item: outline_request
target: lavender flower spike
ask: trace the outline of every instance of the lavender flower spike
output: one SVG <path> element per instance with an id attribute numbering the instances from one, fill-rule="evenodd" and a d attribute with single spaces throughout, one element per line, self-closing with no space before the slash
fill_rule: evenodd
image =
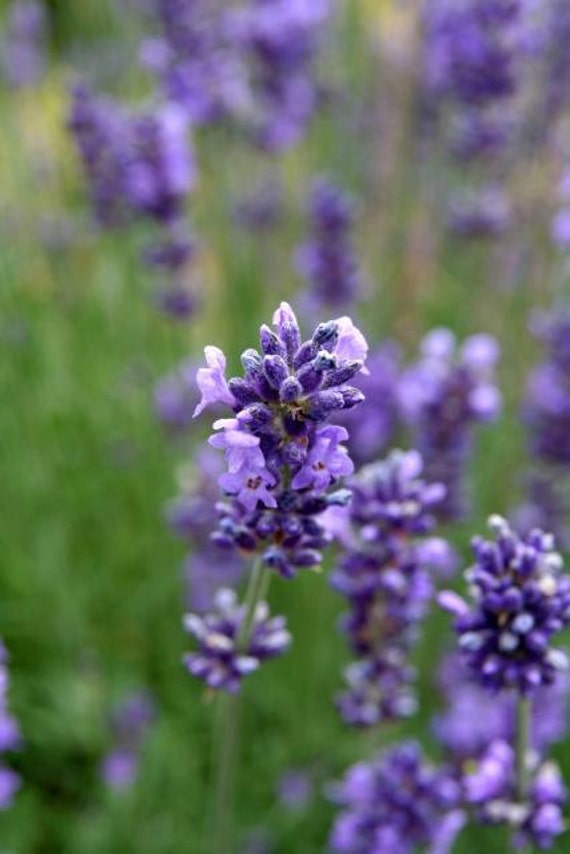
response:
<path id="1" fill-rule="evenodd" d="M 218 480 L 229 501 L 220 504 L 220 525 L 213 538 L 219 545 L 249 553 L 260 553 L 264 566 L 291 578 L 299 568 L 310 568 L 320 564 L 322 550 L 331 538 L 319 516 L 329 507 L 348 502 L 349 492 L 336 488 L 344 476 L 352 473 L 353 465 L 343 444 L 349 436 L 344 427 L 329 423 L 335 414 L 356 407 L 363 399 L 362 393 L 349 383 L 363 369 L 368 347 L 365 338 L 348 317 L 319 324 L 311 337 L 303 343 L 295 314 L 287 303 L 282 303 L 273 316 L 273 328 L 263 325 L 260 330 L 260 350 L 248 349 L 242 354 L 243 376 L 225 380 L 225 355 L 216 347 L 206 347 L 207 367 L 199 370 L 197 378 L 202 398 L 194 413 L 199 415 L 205 407 L 222 403 L 231 408 L 233 417 L 217 420 L 209 444 L 225 451 L 229 471 Z"/>
<path id="2" fill-rule="evenodd" d="M 515 688 L 522 697 L 535 692 L 538 687 L 552 684 L 559 670 L 566 669 L 568 665 L 566 654 L 550 646 L 552 637 L 570 624 L 570 576 L 562 573 L 563 565 L 562 558 L 553 548 L 553 537 L 537 529 L 522 537 L 513 532 L 506 521 L 498 516 L 493 516 L 488 520 L 495 539 L 491 541 L 476 536 L 471 543 L 476 562 L 464 573 L 474 600 L 470 606 L 454 594 L 444 593 L 438 598 L 442 607 L 452 612 L 460 650 L 471 672 L 479 683 L 492 690 Z"/>
<path id="3" fill-rule="evenodd" d="M 246 614 L 246 607 L 238 605 L 235 591 L 223 588 L 215 596 L 213 610 L 203 615 L 187 614 L 184 621 L 186 630 L 194 637 L 198 644 L 198 651 L 185 656 L 185 664 L 191 674 L 201 679 L 212 689 L 221 689 L 233 694 L 239 690 L 242 678 L 255 671 L 263 660 L 281 655 L 290 645 L 291 637 L 285 626 L 284 617 L 270 618 L 267 605 L 262 602 L 256 606 L 248 638 L 243 641 L 243 649 L 240 648 L 240 633 Z"/>

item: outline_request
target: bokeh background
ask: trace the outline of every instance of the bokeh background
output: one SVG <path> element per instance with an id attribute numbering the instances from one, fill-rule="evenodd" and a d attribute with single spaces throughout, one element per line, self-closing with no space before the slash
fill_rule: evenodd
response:
<path id="1" fill-rule="evenodd" d="M 161 377 L 211 342 L 223 347 L 232 366 L 283 297 L 295 302 L 303 284 L 291 260 L 306 228 L 306 189 L 314 174 L 331 174 L 358 201 L 354 238 L 369 290 L 357 314 L 371 341 L 396 339 L 408 361 L 416 357 L 421 336 L 435 326 L 448 326 L 460 337 L 482 331 L 498 336 L 502 351 L 498 380 L 506 402 L 499 423 L 479 431 L 472 469 L 474 502 L 470 519 L 444 532 L 467 562 L 469 539 L 490 512 L 506 513 L 521 499 L 527 440 L 519 413 L 527 374 L 540 350 L 528 329 L 529 312 L 568 294 L 568 282 L 549 234 L 565 147 L 564 120 L 550 138 L 514 154 L 505 179 L 516 205 L 517 225 L 494 240 L 459 240 L 448 232 L 439 202 L 452 186 L 467 181 L 467 166 L 450 162 L 422 110 L 417 3 L 361 0 L 340 3 L 320 62 L 332 95 L 300 144 L 281 156 L 262 155 L 224 125 L 202 128 L 195 142 L 200 181 L 189 203 L 201 250 L 192 275 L 200 292 L 200 308 L 188 323 L 175 323 L 153 305 L 153 278 L 139 261 L 149 226 L 140 224 L 109 234 L 94 226 L 80 163 L 67 127 L 70 85 L 85 77 L 99 89 L 134 104 L 152 97 L 153 78 L 137 62 L 138 43 L 154 26 L 148 3 L 54 0 L 47 4 L 46 66 L 31 85 L 15 86 L 4 76 L 0 91 L 0 493 L 2 540 L 0 633 L 10 654 L 10 707 L 20 722 L 24 744 L 9 759 L 23 781 L 12 807 L 0 815 L 1 850 L 8 852 L 196 854 L 206 850 L 206 827 L 211 798 L 213 705 L 180 665 L 189 642 L 180 625 L 187 593 L 181 567 L 185 549 L 165 525 L 164 508 L 177 490 L 177 475 L 207 435 L 207 424 L 173 437 L 159 422 L 154 407 L 154 388 Z M 408 724 L 371 733 L 352 732 L 341 723 L 332 702 L 348 652 L 335 626 L 341 605 L 324 574 L 303 573 L 292 583 L 275 581 L 271 595 L 276 609 L 287 613 L 295 643 L 288 655 L 261 670 L 247 687 L 237 791 L 240 851 L 267 840 L 279 854 L 324 852 L 334 809 L 325 796 L 326 783 L 374 747 L 404 734 L 418 735 L 437 757 L 428 722 L 438 702 L 432 678 L 440 651 L 452 643 L 448 620 L 433 613 L 417 656 L 420 673 L 420 714 Z M 136 780 L 120 791 L 104 783 L 100 765 L 113 747 L 112 711 L 136 692 L 148 692 L 155 709 L 142 741 Z M 234 205 L 269 179 L 280 186 L 280 217 L 275 227 L 254 231 L 235 224 Z M 465 854 L 506 850 L 502 831 L 464 832 L 456 849 Z M 309 776 L 309 793 L 296 808 L 278 796 L 282 776 L 293 769 Z M 570 749 L 562 743 L 554 753 L 570 774 Z M 0 7 L 6 37 L 10 3 Z"/>

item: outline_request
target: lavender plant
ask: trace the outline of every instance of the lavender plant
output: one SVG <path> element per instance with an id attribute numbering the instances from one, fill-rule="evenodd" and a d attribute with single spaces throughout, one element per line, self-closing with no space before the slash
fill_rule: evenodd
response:
<path id="1" fill-rule="evenodd" d="M 394 451 L 385 461 L 364 467 L 351 482 L 353 497 L 348 513 L 348 529 L 344 536 L 345 550 L 331 579 L 334 588 L 348 599 L 349 610 L 343 619 L 342 626 L 353 652 L 359 658 L 345 670 L 349 689 L 338 697 L 338 707 L 345 721 L 356 726 L 369 726 L 410 716 L 417 709 L 413 689 L 415 673 L 410 661 L 410 653 L 415 644 L 433 592 L 429 569 L 435 552 L 444 560 L 452 555 L 442 540 L 426 538 L 436 522 L 431 512 L 443 498 L 446 489 L 440 484 L 428 485 L 421 480 L 422 460 L 418 453 Z"/>
<path id="2" fill-rule="evenodd" d="M 367 351 L 366 340 L 347 316 L 318 325 L 310 339 L 303 342 L 295 314 L 289 305 L 283 302 L 273 316 L 273 329 L 264 324 L 260 330 L 260 350 L 248 349 L 241 355 L 244 376 L 225 379 L 226 358 L 221 350 L 211 345 L 205 349 L 207 367 L 199 369 L 196 379 L 202 396 L 193 414 L 198 415 L 208 406 L 227 406 L 235 417 L 216 420 L 210 445 L 224 451 L 228 468 L 218 481 L 228 500 L 219 503 L 220 522 L 213 538 L 217 545 L 254 557 L 245 604 L 239 605 L 236 594 L 222 588 L 215 597 L 213 610 L 201 615 L 188 614 L 184 625 L 197 641 L 198 649 L 185 658 L 188 670 L 212 688 L 234 693 L 239 690 L 243 677 L 256 670 L 263 660 L 281 654 L 291 642 L 283 617 L 271 617 L 263 598 L 271 573 L 291 578 L 301 569 L 319 566 L 323 549 L 332 538 L 321 517 L 326 509 L 348 503 L 350 491 L 337 488 L 339 481 L 354 470 L 343 441 L 349 436 L 344 428 L 328 423 L 335 414 L 358 405 L 364 396 L 349 383 L 363 369 Z M 227 851 L 231 768 L 235 746 L 235 709 L 227 704 L 218 798 L 216 851 Z"/>
<path id="3" fill-rule="evenodd" d="M 19 726 L 17 721 L 10 713 L 8 709 L 8 690 L 9 686 L 8 655 L 4 645 L 0 643 L 0 753 L 2 757 L 20 746 L 22 740 Z M 4 763 L 4 757 L 0 763 L 0 810 L 8 809 L 12 804 L 14 796 L 21 786 L 20 776 Z"/>
<path id="4" fill-rule="evenodd" d="M 516 845 L 534 844 L 547 849 L 564 828 L 561 809 L 565 794 L 558 768 L 531 753 L 531 700 L 539 689 L 554 684 L 560 671 L 567 668 L 567 657 L 562 651 L 551 646 L 552 638 L 570 624 L 570 577 L 562 572 L 562 557 L 553 549 L 553 537 L 537 529 L 524 537 L 517 536 L 502 517 L 494 516 L 488 521 L 495 537 L 491 542 L 477 536 L 472 542 L 475 564 L 465 572 L 474 599 L 471 605 L 450 591 L 439 594 L 440 605 L 453 614 L 460 652 L 475 682 L 499 695 L 510 692 L 516 697 L 517 719 L 515 745 L 499 738 L 487 747 L 474 772 L 464 776 L 465 800 L 477 806 L 479 819 L 486 822 L 506 824 L 514 834 Z"/>
<path id="5" fill-rule="evenodd" d="M 499 354 L 498 343 L 490 336 L 481 334 L 468 337 L 458 352 L 454 335 L 448 329 L 434 329 L 421 342 L 421 359 L 403 374 L 400 383 L 400 396 L 403 415 L 411 427 L 415 445 L 424 457 L 427 479 L 443 483 L 446 488 L 445 499 L 438 511 L 441 517 L 448 520 L 460 519 L 467 511 L 469 504 L 466 481 L 466 469 L 472 454 L 473 430 L 475 424 L 493 421 L 501 409 L 501 396 L 495 384 L 494 373 Z"/>
<path id="6" fill-rule="evenodd" d="M 129 788 L 134 784 L 138 773 L 141 746 L 155 717 L 155 703 L 147 691 L 137 691 L 130 694 L 113 710 L 110 721 L 114 744 L 101 763 L 101 778 L 110 789 L 119 791 Z"/>

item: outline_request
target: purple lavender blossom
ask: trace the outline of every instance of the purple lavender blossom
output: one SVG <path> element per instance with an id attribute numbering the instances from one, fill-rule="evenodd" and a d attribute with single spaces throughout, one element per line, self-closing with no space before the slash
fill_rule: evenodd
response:
<path id="1" fill-rule="evenodd" d="M 532 695 L 539 687 L 553 684 L 559 671 L 568 668 L 567 657 L 563 652 L 550 646 L 551 639 L 570 623 L 570 577 L 562 573 L 562 558 L 553 548 L 553 537 L 537 529 L 525 537 L 518 537 L 502 517 L 494 516 L 488 521 L 495 538 L 490 542 L 478 536 L 471 543 L 476 562 L 465 573 L 474 601 L 470 606 L 456 594 L 448 591 L 440 594 L 439 600 L 442 607 L 454 614 L 454 628 L 457 633 L 459 648 L 473 677 L 486 688 L 495 691 L 512 687 L 523 696 Z"/>
<path id="2" fill-rule="evenodd" d="M 306 771 L 294 769 L 291 769 L 283 774 L 279 781 L 278 788 L 278 794 L 279 800 L 283 806 L 292 811 L 299 811 L 305 808 L 310 800 L 313 792 L 313 784 L 310 776 Z"/>
<path id="3" fill-rule="evenodd" d="M 300 568 L 317 566 L 322 559 L 321 550 L 331 539 L 318 517 L 331 505 L 346 503 L 350 494 L 335 488 L 340 478 L 352 470 L 352 464 L 342 444 L 346 431 L 327 422 L 334 414 L 357 406 L 363 398 L 362 393 L 348 383 L 362 370 L 367 351 L 366 340 L 347 317 L 319 324 L 310 339 L 303 343 L 295 315 L 288 304 L 282 303 L 273 318 L 274 330 L 264 324 L 260 331 L 261 353 L 250 348 L 241 355 L 245 376 L 225 379 L 225 356 L 217 347 L 206 347 L 207 367 L 198 370 L 197 381 L 203 397 L 194 411 L 199 415 L 206 406 L 223 404 L 232 408 L 235 417 L 217 420 L 209 444 L 225 451 L 229 471 L 220 478 L 220 485 L 231 501 L 220 504 L 220 524 L 214 540 L 220 545 L 251 553 L 260 551 L 264 566 L 276 570 L 285 577 L 291 577 Z"/>
<path id="4" fill-rule="evenodd" d="M 202 125 L 218 121 L 243 106 L 248 93 L 242 59 L 229 32 L 223 4 L 212 0 L 155 0 L 161 32 L 160 36 L 143 42 L 140 53 L 142 62 L 159 76 L 167 98 L 181 105 L 192 124 Z"/>
<path id="5" fill-rule="evenodd" d="M 262 601 L 255 608 L 248 637 L 244 641 L 242 650 L 240 635 L 246 615 L 246 607 L 238 605 L 235 591 L 222 588 L 215 594 L 213 610 L 201 616 L 191 613 L 185 615 L 184 624 L 187 632 L 194 637 L 198 645 L 198 650 L 185 656 L 184 661 L 189 673 L 205 682 L 209 688 L 235 693 L 239 690 L 243 678 L 256 670 L 262 661 L 284 654 L 291 642 L 291 637 L 286 629 L 284 617 L 270 617 L 268 606 Z"/>
<path id="6" fill-rule="evenodd" d="M 309 283 L 309 302 L 319 307 L 340 309 L 349 307 L 358 299 L 361 283 L 361 276 L 357 259 L 352 245 L 351 234 L 354 218 L 353 203 L 349 196 L 326 178 L 314 180 L 310 198 L 310 238 L 298 248 L 296 255 L 296 266 Z"/>
<path id="7" fill-rule="evenodd" d="M 347 854 L 378 854 L 383 851 L 392 854 L 409 854 L 420 849 L 433 854 L 447 854 L 466 820 L 459 808 L 461 794 L 460 787 L 449 769 L 431 766 L 423 757 L 419 746 L 413 742 L 405 742 L 377 755 L 368 763 L 359 763 L 350 768 L 343 780 L 332 792 L 342 810 L 336 819 L 329 842 L 332 851 Z"/>
<path id="8" fill-rule="evenodd" d="M 536 846 L 542 850 L 550 848 L 555 840 L 565 829 L 562 808 L 568 797 L 558 768 L 553 762 L 534 762 L 527 794 L 521 799 L 516 787 L 515 756 L 513 748 L 506 741 L 496 740 L 490 743 L 475 768 L 466 774 L 463 779 L 464 792 L 467 803 L 476 807 L 479 820 L 485 823 L 507 825 L 514 834 L 515 848 L 524 848 L 530 845 Z"/>
<path id="9" fill-rule="evenodd" d="M 398 387 L 400 375 L 400 354 L 398 348 L 390 342 L 379 346 L 372 350 L 367 359 L 367 373 L 361 372 L 354 380 L 355 386 L 361 390 L 366 399 L 357 409 L 343 413 L 339 420 L 347 429 L 349 434 L 348 446 L 351 457 L 359 464 L 369 463 L 379 458 L 387 449 L 395 434 L 399 415 L 399 396 Z"/>
<path id="10" fill-rule="evenodd" d="M 137 691 L 129 695 L 113 710 L 110 722 L 113 735 L 114 746 L 102 760 L 100 771 L 102 780 L 109 788 L 119 791 L 129 788 L 135 783 L 138 773 L 140 749 L 155 716 L 155 705 L 150 695 L 145 691 Z"/>
<path id="11" fill-rule="evenodd" d="M 432 584 L 429 571 L 429 551 L 420 550 L 430 540 L 424 539 L 434 525 L 432 510 L 443 499 L 444 489 L 440 484 L 428 485 L 421 479 L 422 461 L 416 451 L 405 453 L 395 451 L 384 462 L 364 467 L 351 482 L 353 497 L 347 512 L 351 526 L 344 555 L 331 577 L 332 586 L 348 600 L 349 611 L 341 623 L 352 649 L 359 659 L 346 670 L 348 690 L 337 698 L 339 709 L 345 721 L 356 726 L 372 726 L 382 720 L 406 717 L 415 711 L 416 705 L 412 688 L 415 672 L 409 662 L 410 651 L 418 637 L 418 630 L 432 595 Z"/>
<path id="12" fill-rule="evenodd" d="M 319 87 L 315 80 L 315 66 L 321 35 L 331 11 L 329 0 L 248 0 L 247 4 L 230 17 L 231 36 L 241 47 L 242 55 L 248 68 L 250 92 L 250 120 L 257 142 L 262 148 L 271 152 L 281 152 L 296 144 L 303 135 L 319 104 Z"/>
<path id="13" fill-rule="evenodd" d="M 47 64 L 47 22 L 44 6 L 36 0 L 14 0 L 9 7 L 5 30 L 0 47 L 0 71 L 11 86 L 21 88 L 32 86 L 41 80 L 45 72 Z"/>
<path id="14" fill-rule="evenodd" d="M 237 201 L 232 209 L 232 219 L 239 225 L 253 232 L 265 232 L 276 226 L 283 217 L 284 209 L 283 188 L 280 181 L 275 178 L 272 178 L 263 182 L 252 192 Z"/>
<path id="15" fill-rule="evenodd" d="M 501 397 L 494 380 L 494 372 L 499 353 L 498 345 L 493 337 L 483 334 L 467 337 L 460 349 L 456 349 L 455 337 L 448 329 L 434 329 L 424 339 L 421 345 L 422 358 L 403 374 L 400 383 L 400 399 L 403 416 L 413 430 L 414 444 L 424 457 L 427 478 L 444 484 L 447 490 L 445 500 L 439 510 L 441 517 L 448 520 L 460 518 L 465 514 L 468 504 L 465 485 L 466 468 L 472 452 L 473 426 L 495 420 L 501 408 Z"/>

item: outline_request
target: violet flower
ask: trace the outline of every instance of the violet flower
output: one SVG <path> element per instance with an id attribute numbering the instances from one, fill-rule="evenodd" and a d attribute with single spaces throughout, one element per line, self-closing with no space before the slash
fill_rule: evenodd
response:
<path id="1" fill-rule="evenodd" d="M 252 623 L 242 648 L 240 642 L 246 616 L 246 607 L 238 605 L 236 591 L 222 588 L 215 594 L 213 610 L 201 616 L 191 613 L 185 616 L 184 623 L 186 631 L 194 637 L 198 646 L 197 651 L 186 655 L 184 661 L 189 673 L 205 682 L 209 688 L 235 693 L 239 690 L 243 678 L 256 670 L 262 661 L 283 654 L 292 642 L 283 617 L 270 617 L 268 606 L 263 602 L 257 603 L 252 618 Z"/>
<path id="2" fill-rule="evenodd" d="M 530 781 L 527 795 L 522 802 L 518 792 L 515 770 L 515 754 L 513 748 L 506 741 L 496 740 L 491 742 L 474 769 L 465 774 L 463 780 L 465 800 L 476 808 L 478 820 L 484 823 L 506 825 L 513 833 L 515 847 L 523 849 L 530 845 L 545 850 L 551 848 L 555 840 L 565 829 L 562 807 L 567 800 L 567 793 L 556 763 L 534 761 L 530 770 Z"/>
<path id="3" fill-rule="evenodd" d="M 468 505 L 466 485 L 466 471 L 472 452 L 474 426 L 479 423 L 486 423 L 496 419 L 501 408 L 501 396 L 495 384 L 495 366 L 498 359 L 499 349 L 495 339 L 485 334 L 474 335 L 467 338 L 458 351 L 454 335 L 446 328 L 432 330 L 421 343 L 421 359 L 403 374 L 400 381 L 400 399 L 403 416 L 413 431 L 414 443 L 424 458 L 427 478 L 443 483 L 447 489 L 445 499 L 439 510 L 441 517 L 447 520 L 457 519 L 465 515 Z"/>
<path id="4" fill-rule="evenodd" d="M 271 152 L 281 152 L 290 148 L 300 140 L 317 109 L 320 98 L 319 86 L 315 78 L 315 67 L 321 36 L 331 12 L 330 0 L 250 0 L 229 18 L 231 37 L 240 47 L 242 57 L 247 67 L 250 92 L 249 122 L 260 147 Z"/>
<path id="5" fill-rule="evenodd" d="M 513 687 L 521 697 L 531 696 L 539 687 L 553 683 L 559 671 L 568 668 L 567 657 L 561 650 L 550 647 L 552 638 L 570 624 L 570 577 L 562 572 L 562 558 L 553 548 L 553 538 L 539 529 L 524 537 L 517 536 L 502 517 L 492 516 L 488 521 L 495 538 L 489 542 L 478 536 L 471 541 L 475 562 L 465 573 L 474 600 L 470 605 L 453 592 L 440 593 L 439 603 L 454 615 L 454 627 L 458 637 L 458 646 L 474 679 L 486 688 L 495 691 Z"/>
<path id="6" fill-rule="evenodd" d="M 440 484 L 428 485 L 421 480 L 422 460 L 417 452 L 404 453 L 395 451 L 383 462 L 365 467 L 350 483 L 353 492 L 352 503 L 346 511 L 350 524 L 345 546 L 345 552 L 331 578 L 332 586 L 348 600 L 349 611 L 341 623 L 351 648 L 358 658 L 346 671 L 348 690 L 337 698 L 342 718 L 354 726 L 373 726 L 381 721 L 409 717 L 416 709 L 413 687 L 415 672 L 409 661 L 411 649 L 417 640 L 420 625 L 432 595 L 429 550 L 422 549 L 429 541 L 426 537 L 435 524 L 432 509 L 443 499 L 444 489 Z"/>
<path id="7" fill-rule="evenodd" d="M 214 540 L 224 547 L 260 554 L 264 566 L 290 578 L 299 568 L 316 566 L 321 562 L 321 550 L 331 539 L 318 516 L 331 505 L 346 503 L 349 493 L 336 488 L 341 477 L 352 470 L 352 465 L 342 443 L 347 431 L 328 423 L 335 414 L 358 405 L 364 396 L 349 383 L 362 368 L 367 351 L 366 340 L 347 317 L 318 325 L 311 338 L 303 343 L 295 315 L 288 304 L 282 303 L 274 316 L 274 330 L 263 324 L 260 331 L 261 353 L 250 348 L 242 354 L 244 376 L 225 380 L 225 355 L 216 347 L 205 348 L 208 367 L 198 370 L 197 381 L 203 396 L 194 414 L 213 404 L 230 406 L 235 417 L 216 421 L 210 445 L 224 450 L 229 470 L 219 481 L 230 501 L 220 504 L 220 524 Z"/>
<path id="8" fill-rule="evenodd" d="M 358 262 L 352 245 L 351 234 L 354 219 L 353 204 L 351 198 L 326 178 L 320 178 L 313 182 L 310 199 L 310 237 L 298 249 L 296 255 L 296 266 L 309 283 L 308 297 L 311 304 L 320 307 L 341 309 L 351 306 L 358 299 L 361 286 L 361 276 Z"/>
<path id="9" fill-rule="evenodd" d="M 139 756 L 142 744 L 155 717 L 155 707 L 151 696 L 145 691 L 136 691 L 125 698 L 113 711 L 111 718 L 111 725 L 114 741 L 113 749 L 103 758 L 100 771 L 102 779 L 109 788 L 119 791 L 129 788 L 136 780 L 138 772 Z"/>
<path id="10" fill-rule="evenodd" d="M 367 762 L 358 763 L 350 768 L 343 779 L 333 790 L 333 797 L 340 807 L 340 812 L 335 821 L 329 842 L 332 851 L 344 854 L 378 854 L 383 851 L 392 854 L 409 854 L 420 849 L 431 854 L 448 854 L 466 819 L 460 807 L 461 790 L 450 769 L 432 766 L 424 759 L 419 745 L 413 742 L 404 742 L 388 749 Z"/>

